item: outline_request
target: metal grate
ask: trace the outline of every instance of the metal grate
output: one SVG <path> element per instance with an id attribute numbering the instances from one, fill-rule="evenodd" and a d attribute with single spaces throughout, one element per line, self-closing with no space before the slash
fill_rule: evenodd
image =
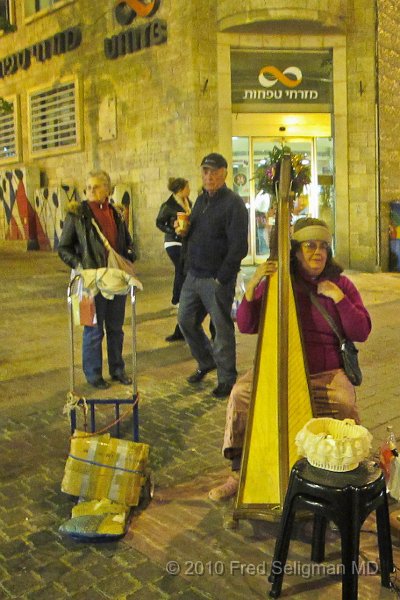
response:
<path id="1" fill-rule="evenodd" d="M 30 96 L 30 116 L 31 144 L 32 152 L 35 153 L 62 147 L 77 146 L 76 86 L 74 82 L 60 85 L 49 90 L 35 93 Z"/>

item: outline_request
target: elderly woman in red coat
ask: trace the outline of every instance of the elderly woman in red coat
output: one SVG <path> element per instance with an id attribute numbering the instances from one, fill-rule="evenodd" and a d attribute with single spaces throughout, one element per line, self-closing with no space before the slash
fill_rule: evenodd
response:
<path id="1" fill-rule="evenodd" d="M 303 218 L 296 221 L 291 244 L 291 271 L 306 359 L 309 373 L 312 396 L 313 414 L 317 417 L 350 418 L 360 423 L 354 388 L 343 370 L 338 338 L 326 320 L 312 303 L 309 293 L 313 292 L 337 325 L 344 338 L 361 343 L 366 340 L 371 330 L 370 317 L 354 284 L 342 274 L 342 269 L 332 258 L 331 235 L 325 223 L 319 219 Z M 223 455 L 232 461 L 232 474 L 225 483 L 211 490 L 209 496 L 213 500 L 225 499 L 235 495 L 238 487 L 237 473 L 240 468 L 240 462 L 254 371 L 250 370 L 235 385 L 229 398 L 223 449 Z M 259 324 L 263 296 L 268 284 L 268 279 L 276 273 L 277 265 L 272 260 L 259 265 L 248 284 L 245 295 L 237 312 L 237 323 L 241 333 L 257 333 Z"/>

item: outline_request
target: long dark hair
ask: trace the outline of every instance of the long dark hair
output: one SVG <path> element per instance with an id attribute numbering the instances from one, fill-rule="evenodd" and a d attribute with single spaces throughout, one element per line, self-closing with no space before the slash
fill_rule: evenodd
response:
<path id="1" fill-rule="evenodd" d="M 175 194 L 180 191 L 184 189 L 188 183 L 188 180 L 187 180 L 183 178 L 178 178 L 170 177 L 168 181 L 168 190 Z"/>
<path id="2" fill-rule="evenodd" d="M 333 257 L 332 250 L 329 245 L 327 253 L 327 259 L 325 267 L 323 271 L 319 276 L 319 278 L 323 278 L 336 279 L 343 272 L 343 268 L 337 263 Z M 291 271 L 295 276 L 298 272 L 299 263 L 296 255 L 297 251 L 301 248 L 301 243 L 295 240 L 291 240 L 290 261 Z"/>

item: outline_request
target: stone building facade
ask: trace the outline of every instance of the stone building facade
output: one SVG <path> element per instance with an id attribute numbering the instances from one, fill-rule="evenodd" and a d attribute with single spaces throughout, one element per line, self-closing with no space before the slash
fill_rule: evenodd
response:
<path id="1" fill-rule="evenodd" d="M 94 168 L 107 169 L 116 185 L 128 189 L 134 233 L 141 258 L 165 260 L 162 234 L 154 226 L 160 203 L 167 198 L 167 177 L 180 176 L 190 180 L 193 200 L 201 184 L 199 166 L 203 154 L 218 150 L 227 156 L 230 167 L 228 183 L 241 193 L 251 215 L 249 264 L 262 259 L 267 250 L 259 245 L 259 234 L 266 235 L 271 217 L 264 199 L 260 204 L 255 176 L 263 152 L 267 155 L 273 145 L 284 143 L 311 163 L 312 180 L 304 195 L 303 213 L 326 217 L 335 232 L 335 254 L 345 267 L 365 270 L 388 269 L 390 202 L 398 198 L 398 102 L 399 43 L 396 28 L 399 19 L 394 0 L 268 0 L 248 0 L 242 4 L 226 0 L 96 0 L 7 0 L 2 23 L 11 23 L 0 37 L 0 95 L 13 105 L 13 113 L 0 116 L 0 173 L 3 186 L 0 237 L 36 236 L 41 218 L 32 214 L 44 209 L 37 199 L 47 199 L 43 189 L 63 190 L 65 198 L 82 195 L 86 172 Z M 243 78 L 250 80 L 252 65 L 263 64 L 262 70 L 239 102 L 233 97 Z M 22 178 L 27 205 L 23 208 L 22 192 L 16 193 Z M 326 92 L 328 100 L 312 102 Z M 62 227 L 62 205 L 60 216 L 53 216 Z M 10 229 L 10 216 L 17 220 Z M 12 189 L 10 171 L 16 182 Z M 279 104 L 283 97 L 292 101 Z"/>

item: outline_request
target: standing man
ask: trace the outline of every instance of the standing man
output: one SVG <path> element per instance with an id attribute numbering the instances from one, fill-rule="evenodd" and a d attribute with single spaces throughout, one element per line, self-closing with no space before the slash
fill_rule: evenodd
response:
<path id="1" fill-rule="evenodd" d="M 215 397 L 224 397 L 229 395 L 237 376 L 236 365 L 236 346 L 234 325 L 231 315 L 237 274 L 240 269 L 241 260 L 247 255 L 248 218 L 247 211 L 242 199 L 225 185 L 227 173 L 227 162 L 221 154 L 211 153 L 203 158 L 201 165 L 203 191 L 197 199 L 190 217 L 190 225 L 187 231 L 182 231 L 176 223 L 176 232 L 187 237 L 187 252 L 186 257 L 187 273 L 181 293 L 178 317 L 179 325 L 193 356 L 198 361 L 198 368 L 188 379 L 189 383 L 196 384 L 202 380 L 208 372 L 217 369 L 218 385 L 213 391 Z M 205 310 L 209 314 L 216 331 L 213 347 L 196 315 Z"/>
<path id="2" fill-rule="evenodd" d="M 72 268 L 94 269 L 107 266 L 107 251 L 93 224 L 94 219 L 113 249 L 133 262 L 136 258 L 131 237 L 122 216 L 109 202 L 112 189 L 109 175 L 104 171 L 91 171 L 88 176 L 86 184 L 87 201 L 71 202 L 67 207 L 67 213 L 57 253 L 63 261 Z M 85 326 L 83 333 L 82 356 L 83 370 L 89 384 L 100 389 L 107 389 L 111 385 L 102 377 L 102 340 L 106 329 L 109 372 L 112 379 L 128 386 L 133 380 L 125 374 L 125 365 L 122 355 L 124 334 L 123 329 L 125 314 L 126 295 L 115 295 L 112 300 L 104 298 L 100 293 L 95 296 L 97 323 L 94 327 Z"/>

